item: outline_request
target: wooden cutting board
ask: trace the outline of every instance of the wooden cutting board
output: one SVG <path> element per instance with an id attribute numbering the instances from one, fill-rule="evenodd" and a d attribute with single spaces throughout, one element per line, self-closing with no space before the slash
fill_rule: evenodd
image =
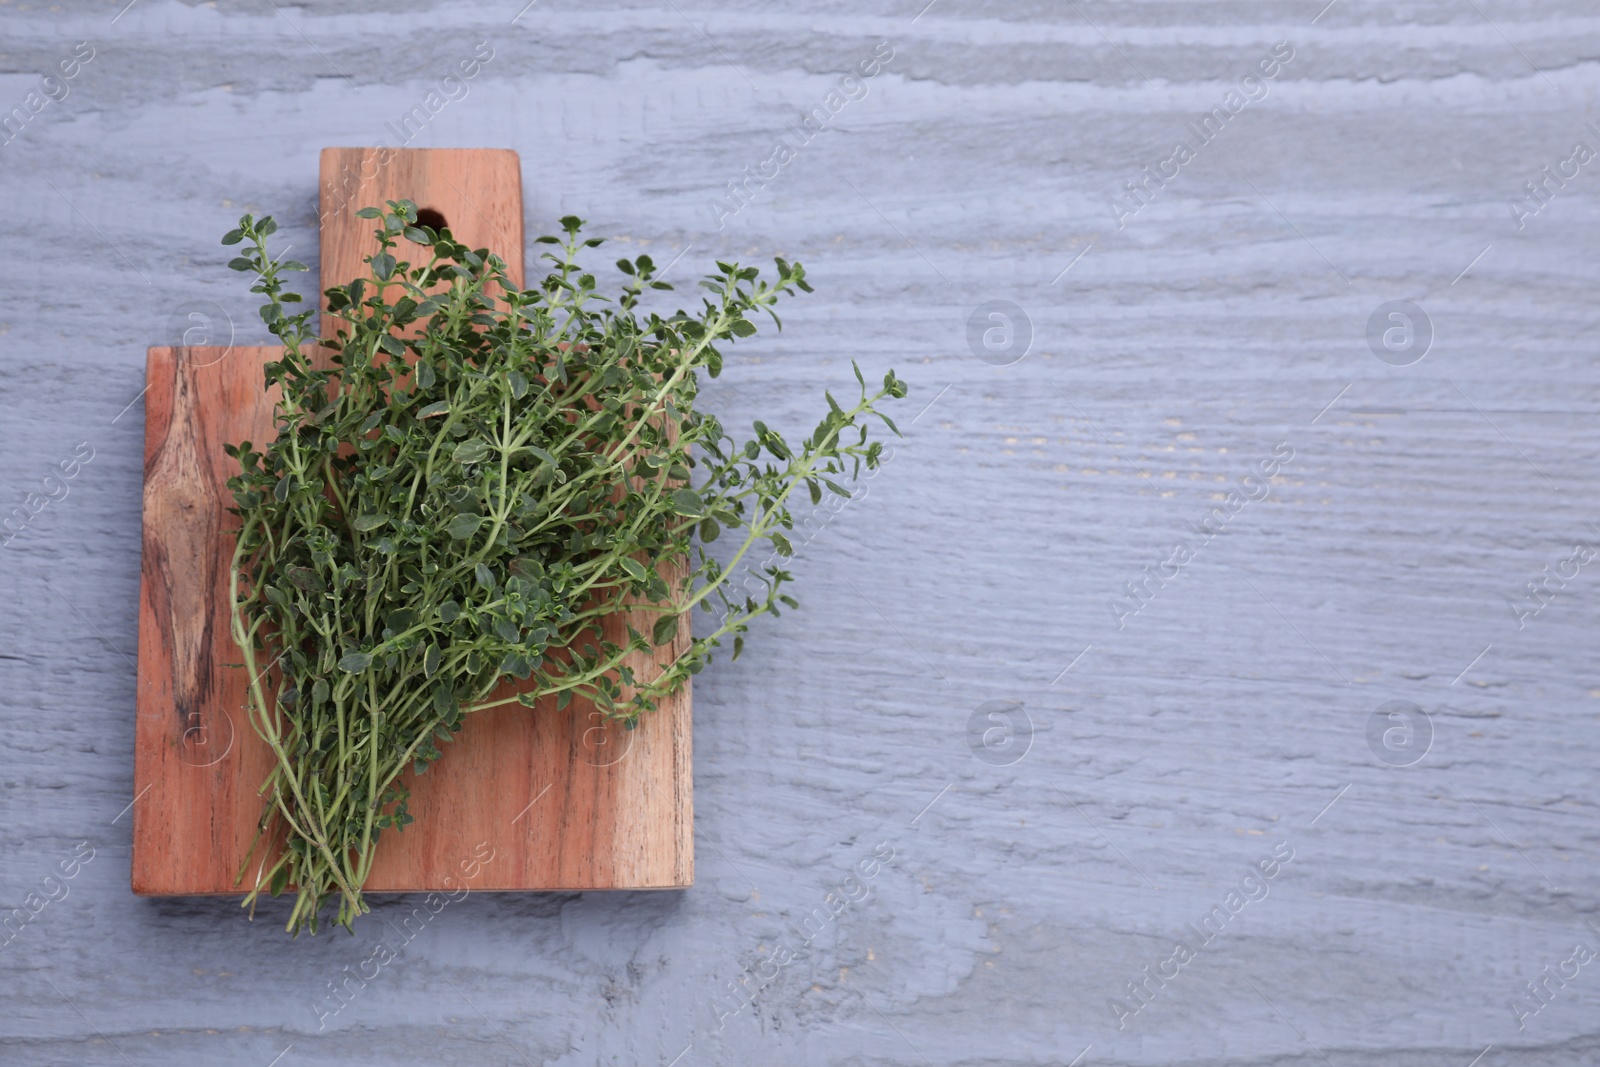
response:
<path id="1" fill-rule="evenodd" d="M 252 730 L 244 705 L 246 680 L 229 633 L 228 570 L 237 522 L 225 481 L 238 470 L 222 444 L 272 439 L 272 397 L 263 392 L 261 365 L 278 354 L 272 347 L 150 348 L 147 370 L 144 514 L 133 818 L 132 888 L 142 895 L 243 894 L 235 881 L 262 811 L 257 789 L 270 767 L 270 752 Z M 594 707 L 576 700 L 567 711 L 513 706 L 472 715 L 442 758 L 422 777 L 409 779 L 414 822 L 401 833 L 385 832 L 367 890 L 381 892 L 449 889 L 548 890 L 671 888 L 693 883 L 690 694 L 687 688 L 630 731 L 606 724 Z M 366 272 L 361 259 L 376 249 L 371 222 L 353 215 L 358 208 L 404 197 L 439 214 L 461 241 L 500 253 L 521 285 L 523 249 L 520 166 L 515 153 L 501 150 L 326 149 L 322 156 L 322 289 Z M 620 615 L 607 621 L 608 638 L 622 640 L 626 620 Z M 655 657 L 635 655 L 634 670 L 647 671 Z M 653 617 L 640 613 L 633 625 L 648 634 Z M 689 638 L 687 618 L 673 646 L 683 649 Z"/>

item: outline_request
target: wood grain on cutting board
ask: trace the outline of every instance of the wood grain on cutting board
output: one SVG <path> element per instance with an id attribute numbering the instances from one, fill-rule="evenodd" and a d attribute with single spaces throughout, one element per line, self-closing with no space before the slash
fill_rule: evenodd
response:
<path id="1" fill-rule="evenodd" d="M 225 483 L 237 468 L 222 444 L 250 440 L 259 445 L 273 437 L 272 400 L 262 389 L 262 364 L 277 355 L 275 347 L 150 348 L 147 373 L 143 561 L 141 583 L 132 884 L 140 895 L 232 894 L 262 809 L 257 789 L 270 767 L 270 751 L 251 729 L 245 706 L 246 679 L 229 630 L 228 571 L 237 521 Z M 380 892 L 441 889 L 460 884 L 462 865 L 493 850 L 469 886 L 497 890 L 663 888 L 689 885 L 693 879 L 689 693 L 687 688 L 629 731 L 606 725 L 591 705 L 577 700 L 566 712 L 513 705 L 470 716 L 443 758 L 419 779 L 408 775 L 414 824 L 383 838 L 367 889 Z M 440 213 L 463 242 L 500 251 L 520 284 L 522 255 L 520 178 L 515 153 L 492 150 L 390 150 L 381 166 L 375 150 L 330 149 L 323 152 L 323 288 L 353 279 L 376 244 L 354 208 L 405 196 Z M 607 638 L 622 641 L 626 623 L 620 614 L 607 621 Z M 352 173 L 360 180 L 344 201 L 340 176 Z M 630 665 L 643 673 L 655 657 L 635 654 Z M 640 612 L 633 625 L 646 633 L 653 618 Z M 673 648 L 682 650 L 689 637 L 686 619 Z"/>

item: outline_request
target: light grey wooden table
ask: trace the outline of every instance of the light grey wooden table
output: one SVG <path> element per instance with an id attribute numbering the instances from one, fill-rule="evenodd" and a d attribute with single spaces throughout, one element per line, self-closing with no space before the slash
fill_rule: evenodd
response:
<path id="1" fill-rule="evenodd" d="M 0 909 L 24 909 L 0 952 L 0 1062 L 10 1064 L 679 1064 L 1589 1065 L 1600 1060 L 1597 773 L 1600 715 L 1595 325 L 1600 14 L 1581 0 L 1199 2 L 770 4 L 528 4 L 12 3 L 1 4 L 0 511 L 12 517 L 0 561 Z M 245 210 L 276 213 L 295 255 L 314 262 L 317 149 L 379 142 L 512 147 L 523 153 L 530 236 L 577 212 L 616 242 L 597 263 L 647 250 L 686 284 L 715 258 L 800 258 L 819 292 L 789 308 L 786 332 L 742 344 L 707 400 L 729 422 L 810 426 L 824 387 L 848 388 L 850 358 L 911 381 L 895 456 L 860 499 L 813 522 L 798 565 L 804 606 L 696 682 L 698 884 L 687 893 L 468 897 L 407 941 L 393 928 L 418 902 L 384 902 L 358 935 L 291 941 L 223 901 L 140 901 L 127 889 L 145 345 L 265 336 L 216 239 Z M 363 983 L 350 977 L 385 939 L 399 956 Z"/>

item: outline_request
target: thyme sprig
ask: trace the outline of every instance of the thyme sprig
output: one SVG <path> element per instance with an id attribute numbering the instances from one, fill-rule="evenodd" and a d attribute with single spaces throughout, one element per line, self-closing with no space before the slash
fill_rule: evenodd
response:
<path id="1" fill-rule="evenodd" d="M 553 269 L 531 289 L 516 287 L 501 259 L 418 222 L 415 205 L 403 200 L 357 213 L 376 222 L 367 276 L 326 290 L 335 337 L 319 341 L 300 295 L 285 290 L 285 275 L 308 268 L 269 256 L 274 220 L 246 215 L 222 243 L 246 246 L 230 267 L 255 274 L 263 321 L 285 347 L 264 369 L 264 385 L 275 394 L 275 440 L 227 446 L 241 467 L 230 483 L 241 524 L 230 570 L 233 637 L 243 652 L 251 723 L 274 753 L 257 840 L 283 841 L 282 849 L 259 861 L 246 902 L 295 889 L 287 929 L 316 931 L 323 908 L 337 899 L 336 924 L 349 928 L 367 908 L 361 893 L 384 831 L 409 824 L 405 772 L 423 773 L 474 710 L 553 697 L 559 709 L 580 697 L 627 727 L 704 667 L 728 637 L 737 658 L 752 620 L 794 605 L 782 567 L 763 568 L 757 595 L 731 593 L 725 578 L 758 543 L 789 556 L 790 498 L 804 487 L 814 503 L 879 464 L 882 444 L 867 437 L 874 419 L 899 432 L 877 403 L 907 393 L 892 371 L 871 391 L 857 366 L 859 399 L 846 407 L 826 393 L 827 412 L 798 445 L 761 422 L 741 441 L 696 406 L 700 373 L 719 374 L 725 344 L 757 333 L 755 318 L 798 290 L 810 292 L 802 266 L 776 259 L 777 278 L 719 261 L 697 312 L 642 313 L 645 291 L 666 289 L 648 255 L 617 261 L 622 291 L 608 297 L 578 258 L 601 241 L 581 238 L 582 220 L 563 218 L 563 236 L 540 238 Z M 655 614 L 651 632 L 608 641 L 601 622 L 624 609 Z M 685 643 L 676 641 L 684 615 L 719 606 L 720 626 Z M 634 674 L 624 658 L 653 648 L 658 666 L 650 678 Z M 727 532 L 740 540 L 725 564 L 707 547 Z M 508 677 L 522 681 L 517 696 L 493 695 Z"/>

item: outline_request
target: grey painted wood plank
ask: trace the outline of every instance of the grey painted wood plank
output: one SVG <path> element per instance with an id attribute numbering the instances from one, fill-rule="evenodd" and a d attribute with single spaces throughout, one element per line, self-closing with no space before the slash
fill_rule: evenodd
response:
<path id="1" fill-rule="evenodd" d="M 1600 981 L 1587 965 L 1522 1022 L 1508 1003 L 1599 935 L 1595 896 L 1600 695 L 1592 658 L 1600 605 L 1587 564 L 1535 615 L 1525 589 L 1596 538 L 1595 192 L 1587 165 L 1533 215 L 1524 190 L 1595 131 L 1600 18 L 1582 1 L 1131 3 L 746 4 L 521 6 L 322 4 L 268 8 L 142 2 L 0 9 L 0 115 L 82 39 L 96 56 L 0 150 L 8 206 L 0 243 L 0 512 L 55 494 L 0 551 L 0 597 L 11 607 L 0 650 L 0 908 L 18 907 L 84 841 L 95 855 L 0 953 L 7 992 L 0 1056 L 6 1063 L 651 1063 L 1210 1064 L 1589 1064 L 1597 1057 Z M 574 211 L 628 252 L 649 251 L 683 284 L 713 258 L 801 258 L 818 287 L 705 391 L 726 422 L 808 426 L 824 387 L 847 388 L 850 358 L 911 380 L 907 436 L 863 498 L 816 518 L 797 563 L 804 606 L 696 681 L 700 884 L 684 894 L 468 897 L 407 940 L 375 921 L 355 937 L 291 941 L 223 901 L 136 901 L 126 887 L 137 600 L 142 354 L 199 309 L 245 344 L 265 337 L 214 241 L 244 209 L 277 213 L 298 256 L 314 253 L 315 150 L 381 138 L 484 39 L 495 57 L 416 134 L 413 145 L 507 145 L 522 152 L 533 232 Z M 1295 857 L 1118 1030 L 1118 999 L 1281 841 Z M 1368 347 L 1369 318 L 1394 299 L 1421 305 L 1435 338 L 1420 362 L 1394 367 Z M 1016 303 L 1032 328 L 1027 357 L 995 367 L 970 349 L 968 317 L 990 299 Z M 1426 712 L 1432 746 L 1414 766 L 1387 766 L 1367 741 L 1372 714 L 1397 699 Z M 1281 40 L 1295 56 L 1208 144 L 1188 132 Z M 895 55 L 804 145 L 791 127 L 885 40 Z M 1213 537 L 1194 530 L 1282 442 L 1294 458 Z M 971 747 L 973 715 L 997 700 L 1031 742 L 1021 760 Z M 796 156 L 720 226 L 711 202 L 784 139 Z M 1118 229 L 1117 197 L 1186 138 L 1195 155 Z M 333 1015 L 329 992 L 386 937 L 402 951 Z M 1181 542 L 1193 558 L 1130 607 L 1125 586 L 1161 569 Z M 95 452 L 69 481 L 45 482 L 81 442 Z M 398 925 L 419 903 L 400 898 L 374 913 Z"/>

